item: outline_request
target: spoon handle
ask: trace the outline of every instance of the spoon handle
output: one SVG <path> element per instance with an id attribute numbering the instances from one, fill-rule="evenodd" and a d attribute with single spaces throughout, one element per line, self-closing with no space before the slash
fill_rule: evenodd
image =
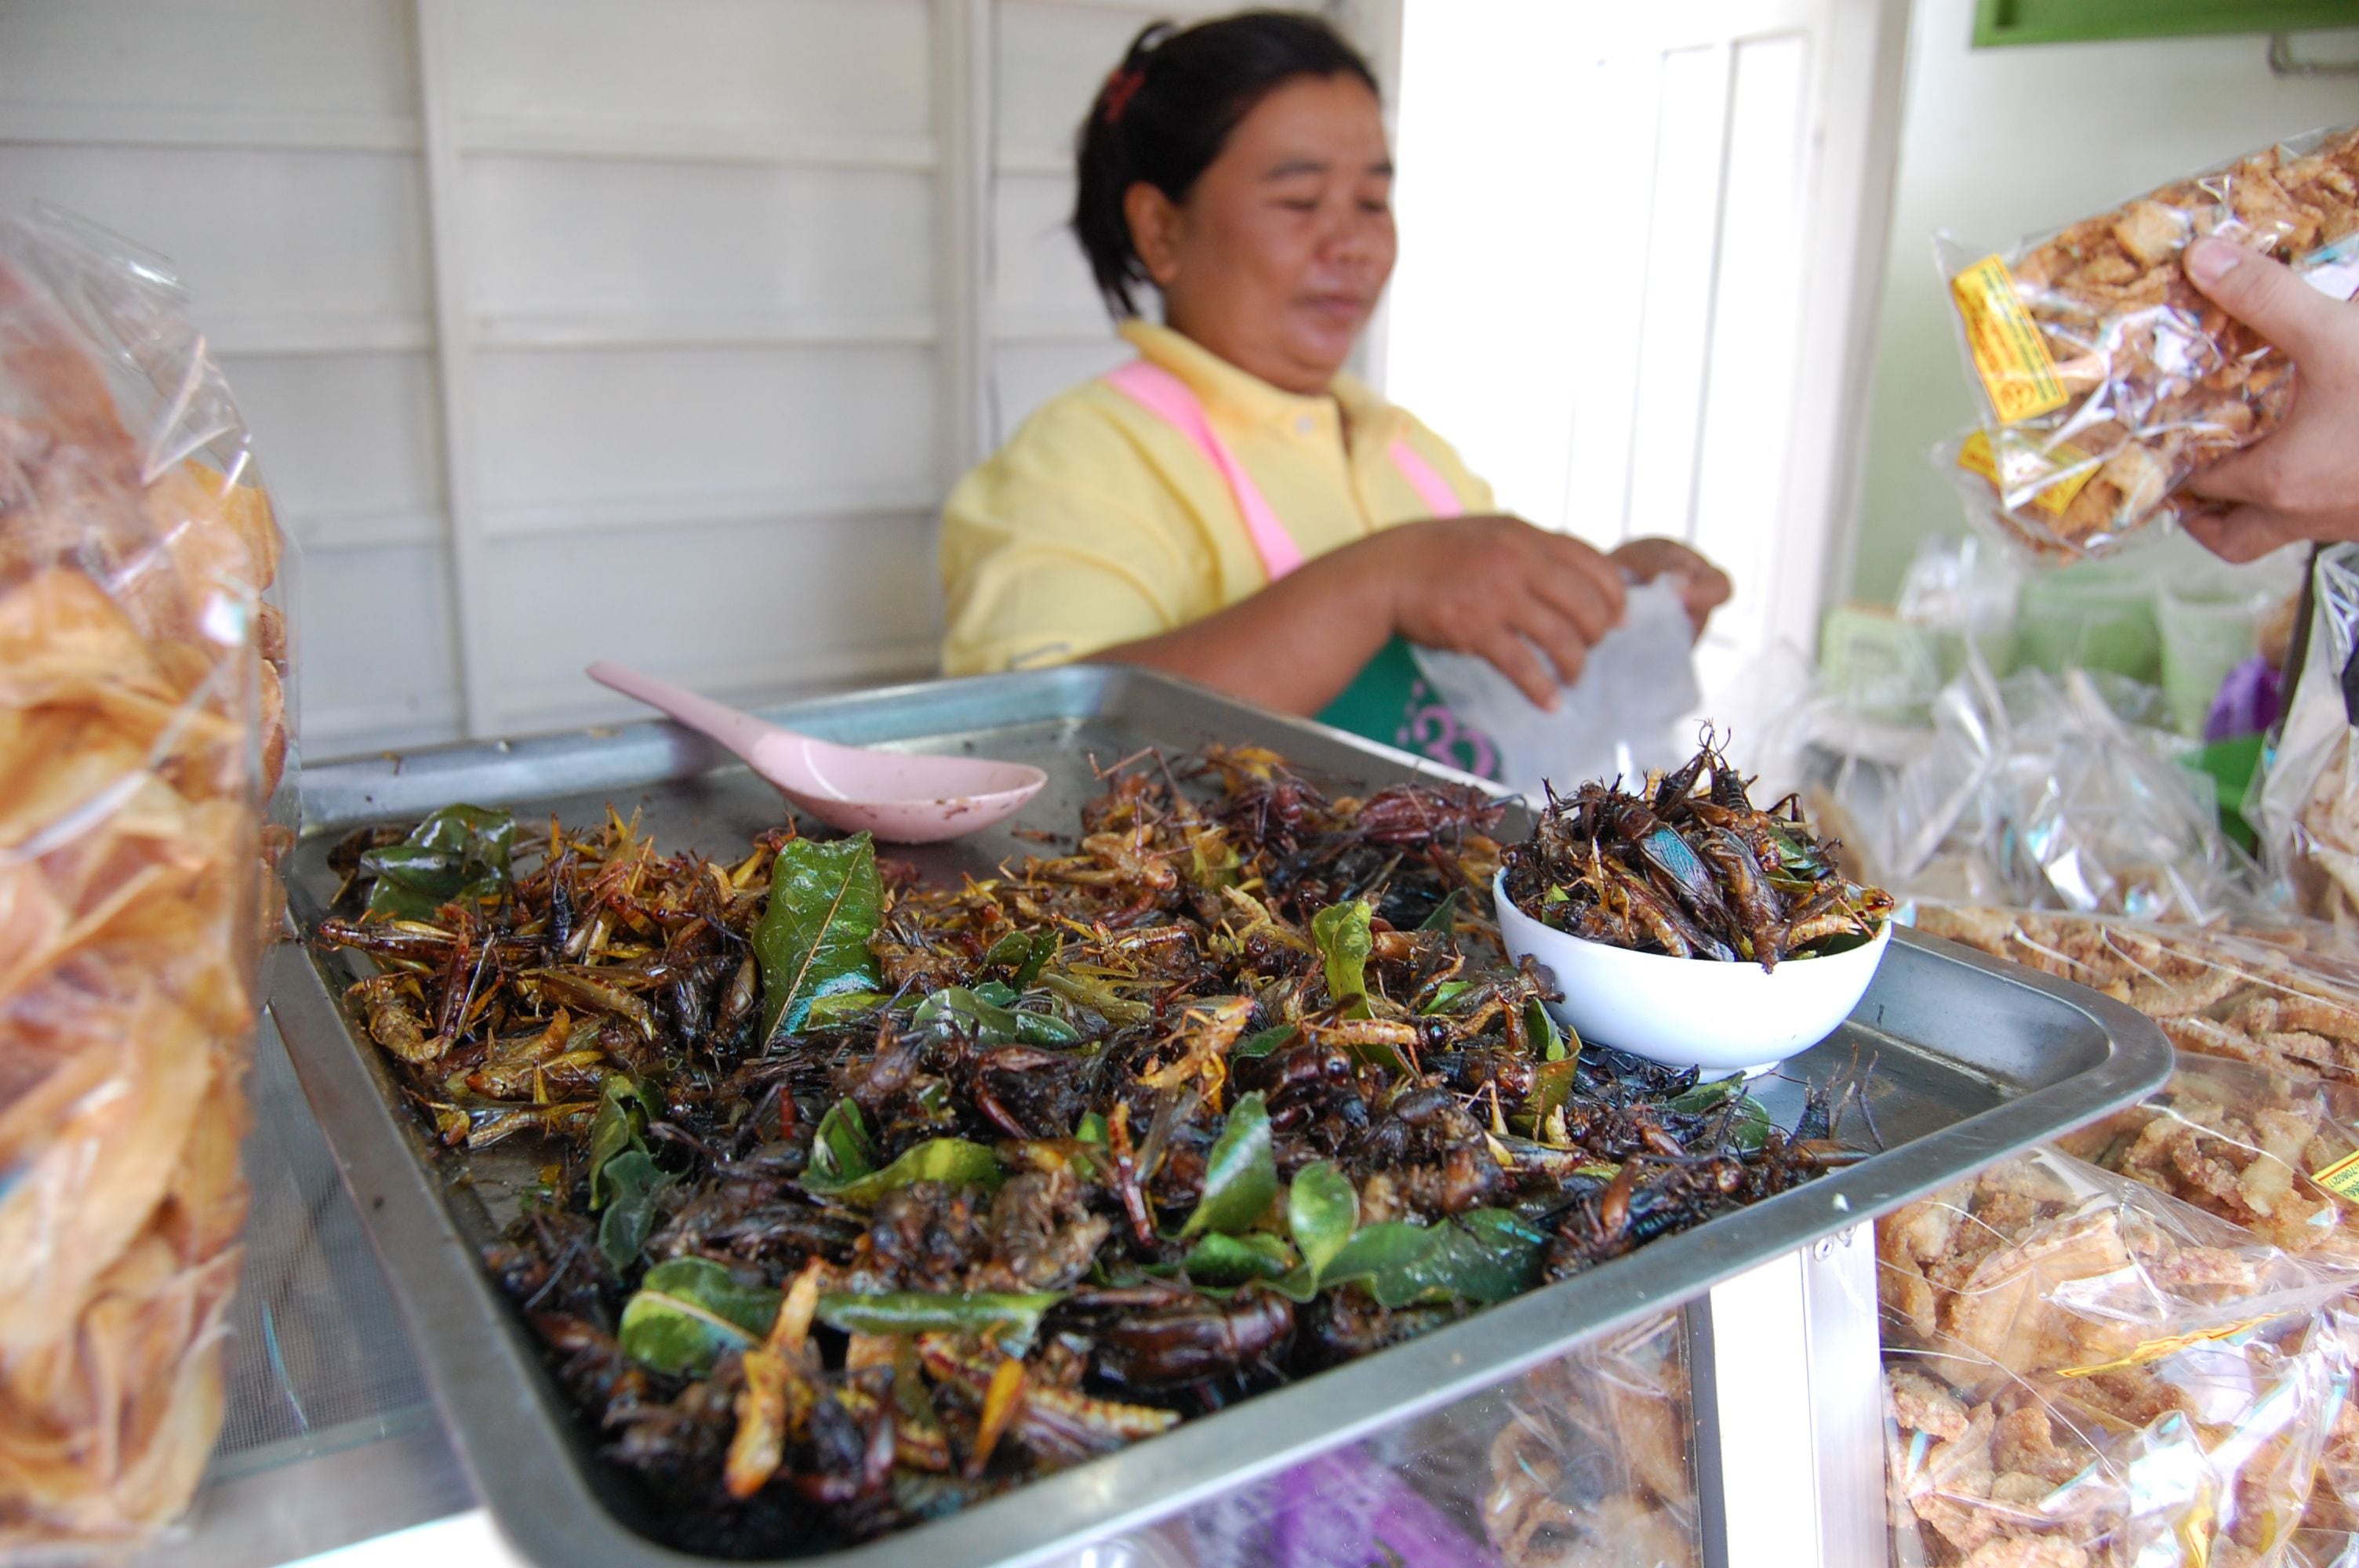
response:
<path id="1" fill-rule="evenodd" d="M 601 661 L 588 665 L 587 676 L 599 683 L 655 708 L 690 729 L 706 735 L 732 752 L 751 761 L 750 751 L 763 739 L 781 732 L 777 727 L 642 672 L 610 662 Z"/>

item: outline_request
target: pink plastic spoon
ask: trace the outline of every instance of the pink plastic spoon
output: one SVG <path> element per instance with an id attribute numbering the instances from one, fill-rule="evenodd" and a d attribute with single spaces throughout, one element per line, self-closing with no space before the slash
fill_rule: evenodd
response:
<path id="1" fill-rule="evenodd" d="M 1045 784 L 1047 774 L 1034 766 L 984 759 L 887 752 L 838 745 L 768 723 L 636 670 L 600 661 L 585 672 L 596 682 L 656 708 L 677 721 L 719 742 L 810 815 L 844 832 L 870 831 L 878 838 L 902 843 L 934 842 L 981 830 L 1013 816 Z"/>

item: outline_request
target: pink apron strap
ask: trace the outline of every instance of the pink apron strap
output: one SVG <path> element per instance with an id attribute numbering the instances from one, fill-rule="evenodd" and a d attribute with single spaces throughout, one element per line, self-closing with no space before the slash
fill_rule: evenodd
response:
<path id="1" fill-rule="evenodd" d="M 1417 492 L 1434 518 L 1453 518 L 1463 514 L 1463 507 L 1447 481 L 1405 438 L 1397 438 L 1389 444 L 1388 455 L 1397 470 Z"/>
<path id="2" fill-rule="evenodd" d="M 1171 426 L 1190 441 L 1223 477 L 1245 521 L 1251 542 L 1269 580 L 1274 582 L 1303 565 L 1304 557 L 1256 485 L 1211 425 L 1200 399 L 1178 376 L 1145 360 L 1136 360 L 1107 373 L 1107 383 Z"/>

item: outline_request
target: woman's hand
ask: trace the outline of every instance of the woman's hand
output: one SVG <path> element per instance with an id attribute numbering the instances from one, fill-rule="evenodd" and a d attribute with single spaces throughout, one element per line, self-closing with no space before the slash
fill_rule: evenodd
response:
<path id="1" fill-rule="evenodd" d="M 1712 611 L 1730 600 L 1734 588 L 1728 577 L 1709 560 L 1683 543 L 1662 536 L 1630 540 L 1612 551 L 1608 558 L 1629 576 L 1643 583 L 1665 576 L 1674 577 L 1680 600 L 1700 637 Z"/>
<path id="2" fill-rule="evenodd" d="M 2291 542 L 2359 540 L 2359 307 L 2337 302 L 2307 284 L 2277 260 L 2227 242 L 2205 238 L 2188 247 L 2183 265 L 2191 281 L 2218 305 L 2291 358 L 2299 368 L 2292 411 L 2283 424 L 2264 439 L 2200 471 L 2186 488 L 2219 505 L 2184 519 L 2185 529 L 2212 552 L 2232 562 L 2251 561 Z"/>
<path id="3" fill-rule="evenodd" d="M 1606 557 L 1577 539 L 1546 531 L 1514 517 L 1492 515 L 1433 520 L 1386 529 L 1351 549 L 1375 557 L 1388 591 L 1391 630 L 1416 643 L 1483 656 L 1510 678 L 1536 706 L 1553 710 L 1558 691 L 1577 680 L 1588 650 L 1621 620 L 1625 597 L 1622 570 Z"/>

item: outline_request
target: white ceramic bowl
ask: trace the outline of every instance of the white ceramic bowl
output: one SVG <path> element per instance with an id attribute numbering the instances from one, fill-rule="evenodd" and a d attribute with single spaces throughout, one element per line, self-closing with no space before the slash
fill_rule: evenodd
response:
<path id="1" fill-rule="evenodd" d="M 1546 1005 L 1556 1021 L 1583 1039 L 1675 1066 L 1698 1066 L 1709 1074 L 1760 1071 L 1819 1043 L 1841 1025 L 1864 993 L 1892 937 L 1889 918 L 1873 941 L 1844 953 L 1781 963 L 1770 972 L 1753 962 L 1725 962 L 1636 952 L 1576 937 L 1532 920 L 1508 898 L 1503 871 L 1494 883 L 1500 929 L 1510 957 L 1534 956 L 1551 974 L 1564 1000 Z"/>

